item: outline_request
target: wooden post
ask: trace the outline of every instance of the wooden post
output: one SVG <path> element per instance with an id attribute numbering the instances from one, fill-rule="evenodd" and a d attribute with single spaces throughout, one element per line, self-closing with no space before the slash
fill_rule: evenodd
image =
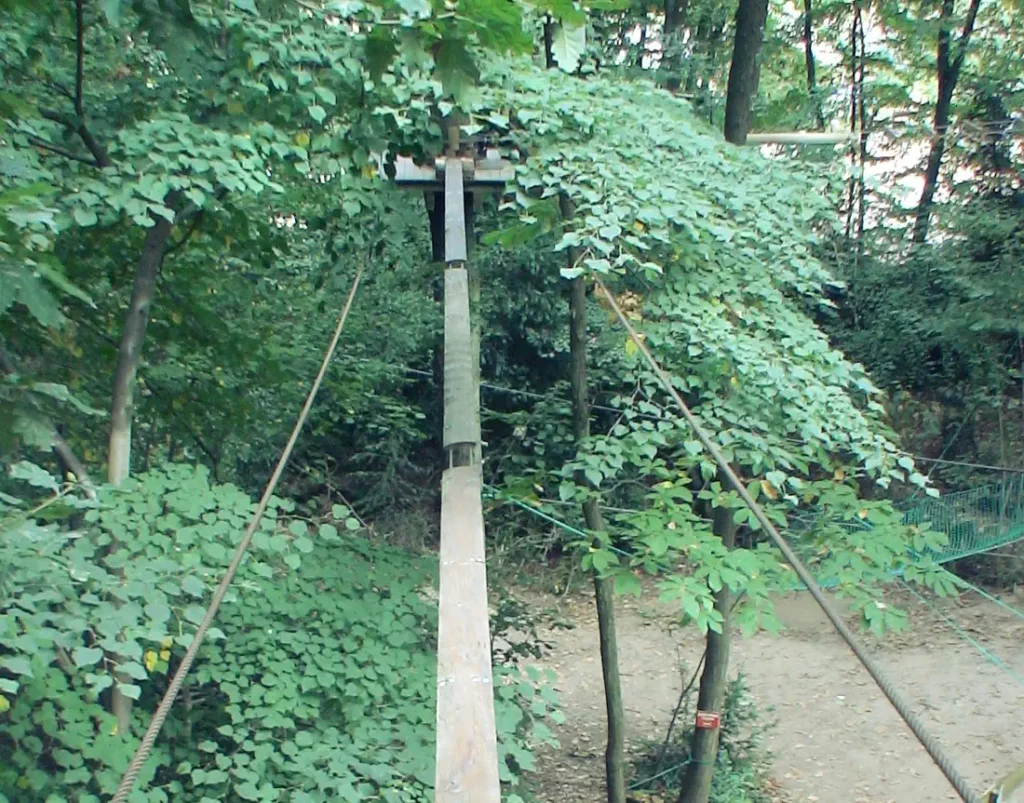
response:
<path id="1" fill-rule="evenodd" d="M 446 465 L 442 478 L 435 803 L 500 803 L 500 796 L 485 561 L 479 407 L 479 398 L 473 379 L 464 204 L 463 163 L 451 153 L 444 170 L 445 204 L 445 311 L 444 444 Z"/>

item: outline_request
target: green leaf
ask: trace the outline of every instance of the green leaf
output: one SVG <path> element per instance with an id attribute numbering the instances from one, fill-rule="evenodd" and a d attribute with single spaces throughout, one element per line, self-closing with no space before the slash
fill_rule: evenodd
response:
<path id="1" fill-rule="evenodd" d="M 129 699 L 138 700 L 141 694 L 141 687 L 134 684 L 119 683 L 117 687 L 122 694 Z"/>
<path id="2" fill-rule="evenodd" d="M 0 668 L 3 668 L 17 675 L 23 675 L 29 677 L 34 677 L 29 659 L 23 656 L 7 656 L 0 660 Z"/>
<path id="3" fill-rule="evenodd" d="M 624 572 L 615 575 L 614 586 L 616 592 L 623 595 L 628 594 L 638 597 L 642 594 L 642 585 L 638 577 L 631 572 Z"/>
<path id="4" fill-rule="evenodd" d="M 254 0 L 231 0 L 232 5 L 241 10 L 246 11 L 255 15 L 258 15 L 258 11 L 256 6 Z"/>
<path id="5" fill-rule="evenodd" d="M 134 679 L 139 680 L 143 680 L 147 678 L 148 674 L 143 666 L 136 662 L 126 662 L 118 665 L 118 672 Z"/>
<path id="6" fill-rule="evenodd" d="M 315 104 L 308 107 L 309 114 L 315 122 L 322 123 L 326 116 L 326 111 L 322 106 Z"/>
<path id="7" fill-rule="evenodd" d="M 171 616 L 171 609 L 161 600 L 156 602 L 147 604 L 144 608 L 145 615 L 157 623 L 165 623 Z"/>
<path id="8" fill-rule="evenodd" d="M 90 209 L 76 208 L 73 214 L 75 220 L 80 226 L 87 227 L 95 225 L 98 221 L 98 217 L 95 211 Z"/>
<path id="9" fill-rule="evenodd" d="M 22 460 L 10 467 L 9 474 L 12 479 L 24 481 L 35 487 L 54 491 L 58 490 L 58 483 L 50 474 L 36 464 Z"/>
<path id="10" fill-rule="evenodd" d="M 80 668 L 95 665 L 102 659 L 104 654 L 102 649 L 94 648 L 77 647 L 73 651 L 72 656 L 75 666 Z"/>
<path id="11" fill-rule="evenodd" d="M 586 25 L 569 26 L 564 23 L 558 23 L 553 34 L 551 47 L 552 55 L 559 68 L 568 73 L 574 73 L 579 67 L 580 59 L 586 48 Z"/>
<path id="12" fill-rule="evenodd" d="M 118 26 L 121 18 L 121 0 L 100 0 L 100 6 L 108 23 L 113 26 Z"/>
<path id="13" fill-rule="evenodd" d="M 201 597 L 205 595 L 206 591 L 206 586 L 200 578 L 194 575 L 188 575 L 182 579 L 181 584 L 182 590 L 194 597 Z"/>
<path id="14" fill-rule="evenodd" d="M 329 88 L 322 86 L 315 86 L 313 89 L 314 93 L 324 102 L 328 105 L 336 105 L 337 99 L 335 93 Z"/>
<path id="15" fill-rule="evenodd" d="M 183 613 L 185 619 L 195 624 L 199 624 L 204 617 L 206 612 L 204 608 L 199 606 L 190 606 Z"/>
<path id="16" fill-rule="evenodd" d="M 325 540 L 336 540 L 338 537 L 338 532 L 336 526 L 329 524 L 321 524 L 318 531 L 318 537 Z"/>

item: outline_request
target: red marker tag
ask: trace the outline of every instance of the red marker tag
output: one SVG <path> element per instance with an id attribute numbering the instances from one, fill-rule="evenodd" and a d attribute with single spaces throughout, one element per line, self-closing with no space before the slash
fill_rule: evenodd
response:
<path id="1" fill-rule="evenodd" d="M 721 717 L 719 713 L 714 712 L 698 711 L 696 715 L 696 720 L 695 727 L 698 729 L 718 729 Z"/>

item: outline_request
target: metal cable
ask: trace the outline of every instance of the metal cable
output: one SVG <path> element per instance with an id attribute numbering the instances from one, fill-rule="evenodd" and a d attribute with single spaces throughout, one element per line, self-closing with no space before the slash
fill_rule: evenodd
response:
<path id="1" fill-rule="evenodd" d="M 898 582 L 923 605 L 933 612 L 936 616 L 941 619 L 965 641 L 977 650 L 982 656 L 1005 672 L 1022 687 L 1024 687 L 1024 677 L 979 641 L 971 636 L 965 629 L 950 616 L 941 611 L 908 583 L 900 577 Z"/>
<path id="2" fill-rule="evenodd" d="M 204 637 L 211 625 L 267 508 L 311 408 L 335 351 L 363 272 L 361 267 L 355 277 L 319 371 L 277 464 L 247 529 L 235 552 L 203 618 L 165 694 L 155 712 L 144 736 L 121 780 L 110 803 L 125 803 L 163 725 L 191 667 Z"/>
<path id="3" fill-rule="evenodd" d="M 604 295 L 633 341 L 678 407 L 697 437 L 713 458 L 743 501 L 802 581 L 840 635 L 879 687 L 965 803 L 981 803 L 981 798 L 977 797 L 933 736 L 927 731 L 923 723 L 885 676 L 872 658 L 866 653 L 853 634 L 825 598 L 821 590 L 808 571 L 745 487 L 719 449 L 705 431 L 672 384 L 670 378 L 657 362 L 625 316 L 614 297 L 599 277 L 595 277 L 596 285 Z"/>
<path id="4" fill-rule="evenodd" d="M 927 457 L 906 452 L 899 453 L 911 457 L 913 460 L 938 464 L 968 467 L 1010 473 L 1024 473 L 1024 468 L 1001 466 L 989 464 Z M 541 401 L 561 401 L 568 404 L 570 400 L 562 396 L 538 393 L 481 381 L 480 387 L 487 390 L 530 398 Z M 366 358 L 356 358 L 356 362 L 384 364 L 404 373 L 426 377 L 434 377 L 432 372 L 407 366 L 396 365 Z M 625 413 L 626 409 L 597 404 L 590 404 L 589 409 L 619 414 Z M 634 411 L 633 417 L 653 421 L 663 421 L 665 417 Z M 807 441 L 791 438 L 784 439 L 798 445 L 807 445 Z"/>

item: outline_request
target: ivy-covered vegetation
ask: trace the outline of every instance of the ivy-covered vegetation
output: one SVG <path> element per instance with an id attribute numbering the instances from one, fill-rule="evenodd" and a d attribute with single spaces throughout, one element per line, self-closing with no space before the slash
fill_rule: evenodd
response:
<path id="1" fill-rule="evenodd" d="M 895 501 L 1000 480 L 979 465 L 1017 468 L 1024 438 L 1019 117 L 1022 44 L 1011 5 L 993 0 L 914 5 L 805 3 L 802 12 L 765 0 L 635 2 L 308 0 L 74 0 L 61 4 L 0 1 L 0 594 L 0 803 L 108 800 L 203 615 L 311 383 L 352 277 L 365 275 L 341 345 L 283 481 L 131 801 L 427 801 L 433 796 L 437 512 L 441 462 L 443 293 L 429 226 L 438 198 L 391 187 L 394 155 L 428 160 L 440 154 L 452 119 L 475 156 L 493 147 L 516 168 L 506 192 L 474 199 L 471 263 L 479 278 L 480 363 L 494 632 L 528 634 L 495 647 L 495 692 L 502 779 L 512 801 L 563 717 L 549 679 L 530 665 L 550 647 L 515 597 L 512 576 L 562 558 L 615 590 L 638 594 L 647 574 L 709 640 L 704 695 L 728 711 L 730 696 L 711 670 L 733 624 L 744 633 L 776 627 L 771 594 L 792 587 L 792 573 L 719 473 L 589 281 L 600 275 L 754 496 L 875 634 L 904 626 L 907 615 L 882 599 L 893 571 L 944 594 L 950 579 L 922 556 L 943 537 L 926 526 L 903 526 Z M 758 799 L 756 771 L 732 753 L 738 718 L 716 755 L 673 746 L 719 775 L 680 775 L 682 801 Z M 852 130 L 847 146 L 743 147 L 749 129 Z M 1019 558 L 959 568 L 998 582 L 1024 577 Z M 569 335 L 570 309 L 585 318 L 584 339 Z"/>

